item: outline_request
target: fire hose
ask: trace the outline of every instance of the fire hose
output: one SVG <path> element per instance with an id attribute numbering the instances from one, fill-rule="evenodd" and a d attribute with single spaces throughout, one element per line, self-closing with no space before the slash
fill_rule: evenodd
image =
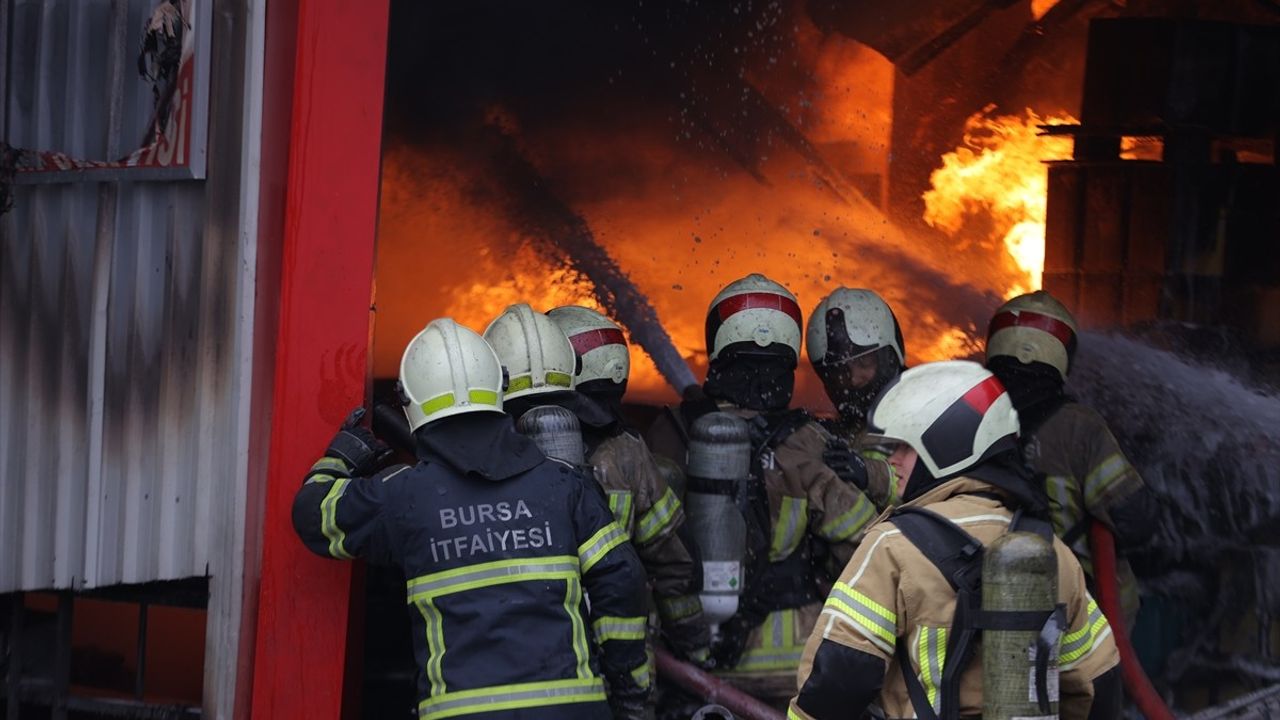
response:
<path id="1" fill-rule="evenodd" d="M 733 687 L 727 683 L 688 663 L 678 660 L 667 651 L 661 648 L 656 648 L 656 661 L 658 673 L 682 688 L 707 702 L 722 705 L 742 720 L 784 720 L 784 715 L 748 694 Z"/>
<path id="2" fill-rule="evenodd" d="M 1130 640 L 1121 607 L 1116 571 L 1117 564 L 1114 538 L 1109 528 L 1099 522 L 1092 522 L 1089 532 L 1089 536 L 1099 603 L 1112 628 L 1112 632 L 1120 655 L 1122 678 L 1126 690 L 1141 713 L 1149 720 L 1173 720 L 1174 716 L 1154 687 L 1141 666 Z"/>

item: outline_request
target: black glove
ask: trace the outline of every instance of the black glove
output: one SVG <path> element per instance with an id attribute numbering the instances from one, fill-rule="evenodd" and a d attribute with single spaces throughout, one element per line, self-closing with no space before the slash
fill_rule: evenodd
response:
<path id="1" fill-rule="evenodd" d="M 721 625 L 719 637 L 711 648 L 711 657 L 712 667 L 725 670 L 733 669 L 738 664 L 744 651 L 751 628 L 741 616 L 735 616 Z"/>
<path id="2" fill-rule="evenodd" d="M 375 437 L 371 431 L 359 424 L 366 412 L 363 407 L 357 407 L 348 416 L 326 450 L 325 456 L 343 460 L 348 466 L 352 475 L 358 477 L 371 475 L 385 463 L 392 453 L 392 449 L 385 443 Z"/>
<path id="3" fill-rule="evenodd" d="M 615 720 L 647 720 L 647 703 L 643 697 L 627 697 L 625 698 L 610 698 L 610 705 Z"/>
<path id="4" fill-rule="evenodd" d="M 845 443 L 837 441 L 828 444 L 823 454 L 824 463 L 830 468 L 844 481 L 853 485 L 860 490 L 865 491 L 868 485 L 868 474 L 865 461 L 859 454 L 850 448 Z"/>

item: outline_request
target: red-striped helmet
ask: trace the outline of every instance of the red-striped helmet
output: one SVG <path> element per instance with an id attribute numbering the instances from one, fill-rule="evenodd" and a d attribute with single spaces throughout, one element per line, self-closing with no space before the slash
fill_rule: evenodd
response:
<path id="1" fill-rule="evenodd" d="M 778 343 L 789 348 L 798 360 L 801 344 L 802 315 L 795 296 L 783 286 L 760 274 L 752 274 L 728 284 L 712 301 L 706 318 L 706 345 L 709 361 L 714 361 L 726 347 L 740 343 L 752 343 L 762 349 Z"/>
<path id="2" fill-rule="evenodd" d="M 999 452 L 1015 448 L 1019 425 L 1017 414 L 1005 388 L 990 371 L 972 361 L 945 361 L 924 364 L 904 371 L 877 400 L 871 411 L 868 435 L 874 440 L 903 442 L 914 448 L 934 478 L 941 479 L 970 469 Z"/>
<path id="3" fill-rule="evenodd" d="M 986 352 L 987 365 L 997 356 L 1013 357 L 1024 364 L 1038 361 L 1054 367 L 1065 380 L 1077 345 L 1077 328 L 1075 320 L 1064 306 L 1046 291 L 1040 290 L 1013 298 L 999 308 L 989 324 Z"/>
<path id="4" fill-rule="evenodd" d="M 581 370 L 577 379 L 578 385 L 595 380 L 607 380 L 619 385 L 628 380 L 630 365 L 629 349 L 622 329 L 604 315 L 594 310 L 579 306 L 563 306 L 550 310 L 547 314 L 568 337 L 581 363 Z"/>

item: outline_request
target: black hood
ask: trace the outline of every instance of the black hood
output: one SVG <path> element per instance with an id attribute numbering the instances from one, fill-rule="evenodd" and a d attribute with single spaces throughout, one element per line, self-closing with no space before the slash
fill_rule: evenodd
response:
<path id="1" fill-rule="evenodd" d="M 627 387 L 627 380 L 617 384 L 611 380 L 604 378 L 581 383 L 575 388 L 578 393 L 593 401 L 612 416 L 615 422 L 622 426 L 622 406 Z"/>
<path id="2" fill-rule="evenodd" d="M 532 408 L 547 405 L 557 406 L 570 411 L 577 417 L 589 455 L 602 440 L 622 432 L 622 427 L 618 418 L 604 406 L 584 394 L 571 390 L 550 392 L 527 396 L 504 402 L 504 411 L 516 421 Z"/>
<path id="3" fill-rule="evenodd" d="M 414 433 L 417 455 L 421 460 L 445 464 L 463 474 L 475 476 L 494 481 L 504 480 L 528 471 L 544 461 L 544 455 L 530 439 L 516 432 L 511 419 L 507 415 L 489 412 L 473 412 L 446 418 L 426 424 Z"/>
<path id="4" fill-rule="evenodd" d="M 1013 444 L 1002 442 L 995 447 L 995 451 L 976 465 L 940 478 L 935 478 L 922 460 L 918 460 L 908 480 L 903 497 L 904 502 L 909 502 L 950 480 L 960 477 L 966 477 L 985 482 L 1003 491 L 1007 495 L 1013 509 L 1021 509 L 1030 515 L 1041 516 L 1048 510 L 1048 500 L 1042 485 L 1024 462 L 1021 454 Z"/>
<path id="5" fill-rule="evenodd" d="M 1058 370 L 1049 364 L 1041 362 L 1022 363 L 1016 358 L 1008 356 L 996 356 L 987 363 L 987 367 L 1003 384 L 1019 417 L 1022 438 L 1029 437 L 1045 420 L 1070 399 L 1065 393 L 1063 380 Z"/>
<path id="6" fill-rule="evenodd" d="M 791 348 L 778 342 L 762 349 L 751 342 L 730 344 L 711 362 L 703 390 L 707 397 L 732 403 L 737 407 L 765 412 L 783 410 L 789 406 L 794 388 L 794 378 L 797 359 Z"/>

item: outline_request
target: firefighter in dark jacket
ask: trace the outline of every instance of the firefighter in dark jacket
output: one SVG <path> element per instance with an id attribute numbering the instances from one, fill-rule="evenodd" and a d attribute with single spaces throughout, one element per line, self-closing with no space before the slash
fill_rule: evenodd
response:
<path id="1" fill-rule="evenodd" d="M 492 349 L 476 333 L 447 319 L 433 321 L 409 343 L 400 366 L 400 389 L 420 462 L 378 470 L 386 450 L 352 415 L 311 470 L 295 498 L 293 520 L 296 531 L 311 551 L 336 559 L 364 557 L 373 562 L 399 565 L 408 580 L 407 597 L 414 610 L 414 649 L 419 668 L 419 718 L 598 719 L 635 717 L 626 711 L 646 692 L 634 675 L 644 669 L 643 571 L 624 531 L 613 520 L 601 490 L 572 466 L 544 457 L 530 440 L 516 433 L 502 410 L 503 372 Z"/>
<path id="2" fill-rule="evenodd" d="M 884 391 L 871 410 L 869 433 L 896 445 L 890 458 L 902 486 L 903 505 L 884 514 L 868 534 L 828 596 L 821 617 L 807 643 L 799 675 L 800 689 L 788 712 L 789 720 L 831 720 L 860 717 L 875 702 L 886 717 L 952 720 L 980 715 L 983 710 L 983 665 L 974 635 L 977 612 L 960 612 L 959 607 L 978 609 L 983 599 L 980 585 L 960 584 L 963 558 L 972 558 L 980 575 L 982 548 L 1012 529 L 1027 530 L 1037 521 L 1040 535 L 1054 544 L 1060 621 L 1046 612 L 1045 626 L 1057 648 L 1058 672 L 1038 677 L 1032 686 L 1049 687 L 1064 720 L 1115 720 L 1120 712 L 1119 656 L 1108 623 L 1087 590 L 1079 563 L 1042 518 L 1046 501 L 1017 455 L 1018 420 L 1007 393 L 991 373 L 972 361 L 949 361 L 922 365 L 905 372 Z M 956 600 L 963 589 L 966 603 Z"/>
<path id="3" fill-rule="evenodd" d="M 1092 582 L 1093 570 L 1087 533 L 1090 522 L 1101 522 L 1115 533 L 1117 548 L 1123 552 L 1143 545 L 1155 531 L 1159 516 L 1159 503 L 1121 449 L 1104 420 L 1096 411 L 1069 398 L 1064 388 L 1077 343 L 1076 324 L 1068 310 L 1048 292 L 1038 291 L 1011 299 L 999 308 L 989 324 L 985 363 L 1007 389 L 1021 420 L 1023 455 L 1033 470 L 1043 474 L 1056 532 L 1075 553 Z M 1117 580 L 1127 627 L 1131 629 L 1139 607 L 1138 583 L 1128 562 L 1122 557 L 1117 559 Z"/>
<path id="4" fill-rule="evenodd" d="M 883 449 L 865 441 L 866 420 L 872 402 L 887 384 L 898 377 L 905 367 L 904 341 L 898 321 L 887 303 L 875 291 L 839 287 L 821 301 L 809 318 L 805 343 L 808 356 L 838 414 L 835 422 L 823 421 L 823 425 L 842 446 L 828 451 L 828 463 L 834 466 L 851 465 L 850 472 L 856 483 L 881 509 L 897 503 L 896 486 L 897 482 Z"/>
<path id="5" fill-rule="evenodd" d="M 659 416 L 645 437 L 652 449 L 686 470 L 688 431 L 696 419 L 711 411 L 731 412 L 747 421 L 752 433 L 753 500 L 748 521 L 748 555 L 743 594 L 736 615 L 721 625 L 712 649 L 717 674 L 758 696 L 781 705 L 795 692 L 795 675 L 803 644 L 821 608 L 822 587 L 847 560 L 877 513 L 873 503 L 853 484 L 838 476 L 824 461 L 829 435 L 801 410 L 788 410 L 801 344 L 801 313 L 793 293 L 763 275 L 752 274 L 727 285 L 712 301 L 706 320 L 706 348 L 711 361 L 701 397 L 690 397 L 679 407 Z"/>
<path id="6" fill-rule="evenodd" d="M 616 520 L 629 533 L 647 573 L 665 639 L 680 654 L 703 665 L 709 657 L 709 635 L 698 594 L 701 588 L 700 570 L 678 532 L 686 519 L 680 500 L 665 479 L 643 439 L 623 422 L 622 403 L 631 369 L 629 350 L 623 331 L 602 313 L 581 306 L 562 306 L 546 313 L 566 335 L 581 364 L 574 390 L 604 409 L 608 423 L 595 427 L 584 424 L 583 431 L 588 463 L 593 467 L 596 479 L 606 491 Z"/>

